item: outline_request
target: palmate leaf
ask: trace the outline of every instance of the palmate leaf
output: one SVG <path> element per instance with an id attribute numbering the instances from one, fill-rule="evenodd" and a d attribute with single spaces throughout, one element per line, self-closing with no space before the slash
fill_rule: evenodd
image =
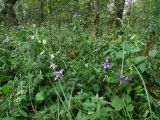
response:
<path id="1" fill-rule="evenodd" d="M 88 102 L 90 101 L 86 102 L 85 102 L 82 104 L 84 109 L 88 111 L 92 111 L 96 109 L 96 104 L 93 102 Z"/>
<path id="2" fill-rule="evenodd" d="M 124 104 L 122 100 L 117 96 L 115 96 L 114 98 L 113 96 L 112 102 L 113 103 L 111 103 L 114 108 L 116 109 L 114 110 L 120 111 L 124 106 Z"/>
<path id="3" fill-rule="evenodd" d="M 149 56 L 153 58 L 157 55 L 158 51 L 156 50 L 152 50 L 150 51 L 149 52 Z"/>
<path id="4" fill-rule="evenodd" d="M 146 59 L 144 56 L 139 56 L 135 58 L 134 61 L 135 64 L 138 65 L 144 62 Z"/>
<path id="5" fill-rule="evenodd" d="M 123 97 L 125 101 L 127 104 L 131 103 L 131 97 L 129 95 L 125 94 L 124 93 Z"/>
<path id="6" fill-rule="evenodd" d="M 76 117 L 76 120 L 88 120 L 88 116 L 80 111 L 79 111 Z"/>
<path id="7" fill-rule="evenodd" d="M 129 104 L 130 105 L 127 105 L 126 109 L 128 110 L 126 111 L 132 112 L 134 108 L 135 107 L 131 104 Z"/>
<path id="8" fill-rule="evenodd" d="M 36 99 L 37 101 L 41 101 L 45 99 L 45 95 L 43 91 L 36 94 Z"/>

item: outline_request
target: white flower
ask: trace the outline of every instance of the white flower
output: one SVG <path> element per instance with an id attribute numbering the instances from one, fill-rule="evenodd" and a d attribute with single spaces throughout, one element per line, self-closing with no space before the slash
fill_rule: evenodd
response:
<path id="1" fill-rule="evenodd" d="M 55 57 L 52 53 L 50 56 L 50 59 L 53 59 Z"/>
<path id="2" fill-rule="evenodd" d="M 9 36 L 8 36 L 3 40 L 3 44 L 8 43 L 9 43 L 10 39 L 9 40 Z"/>
<path id="3" fill-rule="evenodd" d="M 46 44 L 46 39 L 43 39 L 42 42 L 44 44 Z"/>
<path id="4" fill-rule="evenodd" d="M 61 51 L 57 51 L 56 54 L 59 54 L 60 52 Z"/>
<path id="5" fill-rule="evenodd" d="M 39 54 L 42 55 L 44 54 L 44 50 Z"/>
<path id="6" fill-rule="evenodd" d="M 36 38 L 35 37 L 34 35 L 32 36 L 31 37 L 32 40 Z"/>
<path id="7" fill-rule="evenodd" d="M 130 39 L 133 40 L 136 36 L 137 35 L 132 35 Z"/>
<path id="8" fill-rule="evenodd" d="M 52 63 L 50 66 L 51 69 L 55 70 L 58 66 L 58 65 Z"/>

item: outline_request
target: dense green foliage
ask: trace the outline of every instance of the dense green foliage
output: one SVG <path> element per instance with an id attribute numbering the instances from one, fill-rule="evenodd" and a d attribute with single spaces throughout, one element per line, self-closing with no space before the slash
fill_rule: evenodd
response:
<path id="1" fill-rule="evenodd" d="M 160 15 L 156 12 L 158 8 L 154 7 L 158 4 L 154 1 L 149 2 L 147 3 L 137 2 L 130 16 L 124 16 L 123 22 L 121 20 L 122 27 L 118 28 L 109 25 L 112 13 L 103 14 L 105 1 L 102 2 L 103 7 L 101 10 L 100 22 L 98 26 L 98 33 L 95 37 L 92 30 L 93 25 L 92 16 L 89 16 L 87 22 L 88 28 L 84 27 L 86 23 L 84 16 L 87 9 L 80 9 L 82 16 L 74 16 L 67 20 L 67 16 L 60 14 L 62 19 L 56 22 L 54 18 L 46 17 L 46 21 L 41 24 L 33 24 L 33 21 L 27 24 L 18 27 L 6 25 L 4 21 L 1 23 L 0 34 L 0 119 L 3 120 L 29 120 L 33 119 L 44 120 L 129 120 L 137 119 L 141 120 L 145 119 L 150 120 L 160 120 L 160 60 L 160 40 L 159 36 L 160 28 Z M 143 55 L 147 38 L 149 33 L 153 33 L 155 40 L 147 56 Z M 140 15 L 142 11 L 146 11 L 143 5 L 147 5 L 151 8 L 148 14 L 143 14 L 142 19 Z M 58 71 L 64 69 L 64 75 L 57 80 L 55 80 Z M 58 67 L 52 70 L 53 64 L 59 65 Z M 57 1 L 55 6 L 60 6 L 61 2 Z M 102 64 L 109 65 L 105 70 L 102 65 Z M 151 15 L 153 15 L 149 22 L 147 18 Z M 71 11 L 65 11 L 72 15 L 72 7 Z M 86 4 L 80 1 L 80 6 Z M 41 1 L 34 1 L 36 5 Z M 22 23 L 28 18 L 27 14 L 25 19 Z M 67 4 L 72 5 L 73 1 Z M 108 27 L 103 27 L 106 23 Z M 123 31 L 123 35 L 118 33 Z M 29 5 L 33 4 L 28 1 Z M 48 11 L 47 7 L 43 7 Z M 23 4 L 27 3 L 25 0 Z M 120 76 L 122 73 L 124 76 Z"/>

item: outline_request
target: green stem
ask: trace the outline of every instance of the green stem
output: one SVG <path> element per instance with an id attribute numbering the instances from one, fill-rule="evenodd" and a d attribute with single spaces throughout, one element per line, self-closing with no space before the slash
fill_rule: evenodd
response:
<path id="1" fill-rule="evenodd" d="M 141 74 L 137 68 L 138 67 L 133 66 L 137 72 L 140 77 L 143 84 L 144 88 L 147 98 L 149 108 L 151 117 L 152 115 L 151 116 L 152 113 L 151 106 L 149 96 L 148 91 L 146 87 L 145 82 Z M 152 116 L 151 119 L 152 120 Z"/>
<path id="2" fill-rule="evenodd" d="M 124 54 L 125 50 L 125 41 L 123 44 L 123 51 L 122 62 L 121 71 L 121 75 L 123 73 L 124 63 L 124 56 L 125 52 Z"/>
<path id="3" fill-rule="evenodd" d="M 58 80 L 58 82 L 62 92 L 65 99 L 68 105 L 68 101 L 67 98 L 65 94 L 62 86 L 60 80 Z"/>

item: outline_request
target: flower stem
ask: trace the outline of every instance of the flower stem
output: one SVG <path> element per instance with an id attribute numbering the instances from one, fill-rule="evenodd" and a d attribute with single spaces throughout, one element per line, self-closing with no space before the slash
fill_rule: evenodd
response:
<path id="1" fill-rule="evenodd" d="M 133 66 L 137 72 L 140 77 L 143 84 L 146 95 L 147 99 L 150 112 L 150 114 L 151 120 L 153 120 L 152 117 L 151 113 L 152 115 L 152 113 L 150 101 L 148 91 L 146 87 L 145 82 L 140 72 L 137 68 L 138 67 Z"/>

